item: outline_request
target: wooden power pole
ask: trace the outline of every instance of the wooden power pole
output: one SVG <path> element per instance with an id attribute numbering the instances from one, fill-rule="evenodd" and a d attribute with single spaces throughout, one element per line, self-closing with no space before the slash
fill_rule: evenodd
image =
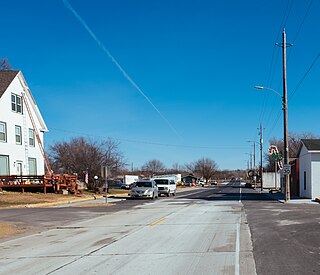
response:
<path id="1" fill-rule="evenodd" d="M 261 185 L 261 191 L 263 191 L 263 130 L 261 122 L 260 124 L 260 129 L 259 133 L 260 137 L 260 169 Z"/>
<path id="2" fill-rule="evenodd" d="M 285 28 L 282 33 L 282 43 L 280 44 L 276 44 L 281 47 L 282 47 L 282 51 L 283 57 L 282 55 L 283 65 L 283 98 L 282 96 L 283 102 L 283 112 L 284 134 L 284 156 L 283 161 L 284 159 L 283 171 L 287 170 L 289 166 L 289 156 L 288 135 L 288 116 L 287 95 L 287 78 L 286 57 L 286 48 L 293 45 L 287 44 L 286 39 L 286 37 Z M 290 200 L 290 176 L 287 172 L 284 176 L 285 198 L 286 202 Z"/>

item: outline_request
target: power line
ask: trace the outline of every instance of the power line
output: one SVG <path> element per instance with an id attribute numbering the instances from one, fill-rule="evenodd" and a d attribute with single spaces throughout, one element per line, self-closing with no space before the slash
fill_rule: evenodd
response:
<path id="1" fill-rule="evenodd" d="M 161 143 L 153 142 L 138 140 L 127 139 L 117 138 L 111 138 L 118 141 L 133 143 L 149 145 L 154 145 L 158 146 L 171 147 L 188 148 L 199 149 L 209 149 L 216 150 L 220 149 L 225 150 L 237 150 L 248 149 L 248 147 L 243 147 L 223 146 L 214 146 L 216 147 L 210 146 L 203 146 L 187 145 L 177 144 Z M 50 130 L 75 134 L 79 135 L 83 135 L 98 138 L 107 138 L 106 136 L 90 134 L 82 132 L 69 130 L 54 128 L 50 128 Z"/>
<path id="2" fill-rule="evenodd" d="M 310 66 L 306 72 L 298 83 L 293 91 L 290 95 L 290 100 L 293 97 L 296 92 L 300 87 L 302 83 L 305 79 L 313 67 L 316 63 L 320 56 L 320 53 L 319 53 Z"/>
<path id="3" fill-rule="evenodd" d="M 308 7 L 305 13 L 301 23 L 295 36 L 292 43 L 294 43 L 295 42 L 297 38 L 300 33 L 302 27 L 308 15 L 314 0 L 311 0 L 309 3 Z"/>
<path id="4" fill-rule="evenodd" d="M 309 3 L 309 4 L 305 13 L 299 27 L 297 32 L 292 42 L 294 44 L 298 36 L 299 35 L 303 25 L 308 15 L 314 0 L 311 0 Z M 290 50 L 288 57 L 288 62 L 291 56 L 292 50 Z"/>
<path id="5" fill-rule="evenodd" d="M 298 83 L 291 94 L 290 94 L 288 98 L 288 103 L 292 99 L 294 95 L 301 86 L 303 82 L 306 78 L 308 74 L 309 74 L 311 70 L 318 60 L 320 56 L 320 52 L 313 61 L 311 65 L 310 65 L 308 69 Z M 268 137 L 269 138 L 274 129 L 278 122 L 281 114 L 281 111 L 279 111 L 273 124 L 271 128 L 270 129 Z"/>
<path id="6" fill-rule="evenodd" d="M 272 84 L 279 55 L 279 50 L 277 51 L 277 55 L 275 59 L 275 56 L 276 44 L 279 38 L 283 28 L 285 27 L 291 11 L 293 4 L 294 0 L 288 0 L 287 3 L 281 22 L 279 30 L 275 39 L 271 60 L 269 68 L 269 71 L 267 81 L 267 86 L 272 86 Z M 265 114 L 267 103 L 269 98 L 269 94 L 265 93 L 264 95 L 261 112 L 259 118 L 259 124 L 263 119 Z M 276 60 L 275 62 L 274 64 L 274 60 Z"/>
<path id="7" fill-rule="evenodd" d="M 294 44 L 298 37 L 307 17 L 308 16 L 311 9 L 312 3 L 313 5 L 314 0 L 311 0 L 303 17 L 295 36 L 294 35 L 293 44 Z M 320 54 L 319 54 L 309 68 L 305 74 L 299 82 L 296 87 L 293 91 L 289 96 L 290 97 L 288 101 L 292 98 L 295 93 L 299 88 L 306 77 L 318 59 Z M 281 111 L 280 110 L 277 114 L 276 118 L 269 132 L 269 137 L 273 131 L 279 120 L 281 113 Z M 268 125 L 275 105 L 275 100 L 269 114 L 268 119 L 266 125 Z M 292 52 L 291 50 L 288 57 L 288 61 L 289 60 Z M 293 0 L 290 7 L 290 11 L 291 10 L 293 2 Z M 279 86 L 279 88 L 281 84 L 281 80 Z M 287 4 L 288 6 L 289 2 L 289 0 Z"/>

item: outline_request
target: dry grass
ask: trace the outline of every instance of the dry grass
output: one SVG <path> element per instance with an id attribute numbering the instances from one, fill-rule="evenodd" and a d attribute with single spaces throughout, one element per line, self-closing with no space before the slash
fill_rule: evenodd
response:
<path id="1" fill-rule="evenodd" d="M 26 228 L 22 228 L 17 226 L 13 224 L 3 223 L 0 222 L 0 238 L 4 238 L 16 235 L 22 233 L 23 233 L 27 230 Z"/>
<path id="2" fill-rule="evenodd" d="M 6 208 L 43 207 L 47 207 L 62 204 L 66 204 L 74 202 L 84 201 L 102 198 L 103 194 L 98 195 L 89 193 L 80 195 L 65 195 L 49 193 L 50 194 L 36 193 L 32 193 L 8 192 L 2 191 L 4 192 L 0 192 L 0 208 Z M 0 221 L 0 239 L 5 238 L 26 232 L 27 228 L 20 227 L 14 224 L 5 223 Z M 77 206 L 78 207 L 105 207 L 114 205 L 110 203 L 85 203 Z M 128 196 L 128 191 L 122 190 L 115 190 L 107 196 Z"/>
<path id="3" fill-rule="evenodd" d="M 0 195 L 0 207 L 30 207 L 35 206 L 37 207 L 52 206 L 50 205 L 69 203 L 78 201 L 94 199 L 94 195 L 81 195 L 77 196 L 71 195 L 50 194 L 36 193 L 29 193 L 7 192 L 2 192 Z"/>

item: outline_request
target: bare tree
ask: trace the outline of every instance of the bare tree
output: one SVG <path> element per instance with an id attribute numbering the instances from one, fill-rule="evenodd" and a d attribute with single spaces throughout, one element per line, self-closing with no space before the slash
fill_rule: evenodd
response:
<path id="1" fill-rule="evenodd" d="M 296 158 L 299 150 L 300 144 L 301 139 L 308 139 L 317 138 L 317 136 L 312 133 L 307 132 L 297 133 L 290 132 L 288 138 L 289 154 L 289 158 Z M 266 163 L 265 167 L 266 171 L 274 171 L 275 163 L 275 162 L 272 157 L 267 153 L 265 153 L 264 158 L 266 162 Z M 278 139 L 274 137 L 269 140 L 269 144 L 272 145 L 276 145 L 278 149 L 281 156 L 283 156 L 283 150 L 284 148 L 283 143 L 283 139 Z"/>
<path id="2" fill-rule="evenodd" d="M 204 178 L 206 182 L 212 178 L 216 172 L 218 168 L 216 162 L 208 158 L 202 158 L 192 163 L 188 164 L 185 165 L 187 169 L 188 170 L 198 176 Z"/>
<path id="3" fill-rule="evenodd" d="M 109 169 L 116 172 L 125 168 L 127 164 L 125 162 L 123 154 L 119 149 L 120 142 L 115 141 L 110 138 L 106 139 L 108 140 L 102 142 L 99 147 L 100 147 L 100 149 L 103 154 L 103 165 L 108 166 Z"/>
<path id="4" fill-rule="evenodd" d="M 142 166 L 142 170 L 145 171 L 148 175 L 149 176 L 153 176 L 154 174 L 158 174 L 164 172 L 166 170 L 165 166 L 161 161 L 154 159 L 149 161 L 148 161 Z"/>
<path id="5" fill-rule="evenodd" d="M 50 152 L 49 156 L 52 163 L 53 170 L 58 173 L 70 173 L 68 174 L 76 173 L 80 176 L 78 177 L 82 179 L 87 172 L 89 176 L 89 189 L 93 189 L 95 184 L 93 177 L 96 176 L 100 176 L 101 170 L 101 166 L 109 166 L 112 172 L 113 171 L 124 168 L 126 164 L 123 160 L 123 156 L 118 147 L 120 144 L 110 139 L 103 142 L 92 141 L 83 137 L 72 138 L 69 142 L 58 142 L 52 146 L 50 146 Z"/>
<path id="6" fill-rule="evenodd" d="M 0 70 L 12 70 L 12 67 L 9 62 L 7 58 L 0 58 Z"/>
<path id="7" fill-rule="evenodd" d="M 184 166 L 177 164 L 179 163 L 175 163 L 173 164 L 171 169 L 167 169 L 167 172 L 173 174 L 177 174 L 181 173 L 186 172 L 184 168 Z"/>

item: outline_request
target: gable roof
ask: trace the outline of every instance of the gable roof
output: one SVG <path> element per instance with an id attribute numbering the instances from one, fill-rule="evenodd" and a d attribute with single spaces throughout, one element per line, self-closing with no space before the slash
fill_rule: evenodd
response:
<path id="1" fill-rule="evenodd" d="M 303 139 L 300 141 L 304 144 L 308 151 L 320 151 L 320 139 Z"/>
<path id="2" fill-rule="evenodd" d="M 25 94 L 27 99 L 30 104 L 30 108 L 34 111 L 35 115 L 39 122 L 41 127 L 40 130 L 44 132 L 48 131 L 48 129 L 45 123 L 36 103 L 27 84 L 21 71 L 19 70 L 0 70 L 0 99 L 15 78 L 16 76 L 19 81 Z"/>
<path id="3" fill-rule="evenodd" d="M 1 97 L 7 89 L 15 77 L 19 72 L 18 70 L 0 70 L 0 99 Z"/>
<path id="4" fill-rule="evenodd" d="M 302 147 L 304 145 L 309 152 L 312 151 L 320 151 L 320 139 L 301 139 L 301 141 L 299 149 L 297 154 L 297 158 L 299 158 Z"/>

